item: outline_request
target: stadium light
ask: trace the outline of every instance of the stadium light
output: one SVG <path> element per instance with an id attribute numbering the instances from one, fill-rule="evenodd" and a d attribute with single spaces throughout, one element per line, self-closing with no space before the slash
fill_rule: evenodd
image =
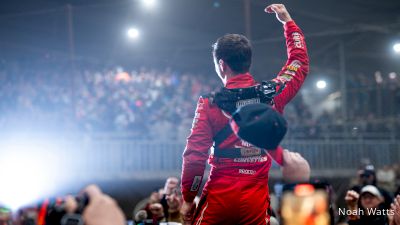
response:
<path id="1" fill-rule="evenodd" d="M 134 28 L 130 28 L 129 30 L 128 28 L 127 34 L 130 39 L 137 39 L 139 37 L 140 33 L 138 29 Z"/>
<path id="2" fill-rule="evenodd" d="M 394 79 L 396 79 L 397 75 L 395 72 L 392 72 L 388 74 L 388 77 L 393 80 Z"/>
<path id="3" fill-rule="evenodd" d="M 395 43 L 393 46 L 393 51 L 394 49 L 395 53 L 400 54 L 400 43 Z"/>
<path id="4" fill-rule="evenodd" d="M 156 0 L 142 0 L 142 4 L 147 8 L 154 8 L 156 4 Z"/>
<path id="5" fill-rule="evenodd" d="M 318 89 L 325 89 L 327 85 L 326 81 L 322 80 L 318 80 L 320 81 L 317 81 L 316 86 Z"/>

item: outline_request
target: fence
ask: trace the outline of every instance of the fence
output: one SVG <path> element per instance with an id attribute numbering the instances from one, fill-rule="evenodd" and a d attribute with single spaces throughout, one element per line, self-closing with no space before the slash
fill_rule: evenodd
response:
<path id="1" fill-rule="evenodd" d="M 67 174 L 74 178 L 91 179 L 95 177 L 103 179 L 128 178 L 137 178 L 141 179 L 163 177 L 173 174 L 179 174 L 181 170 L 182 154 L 185 142 L 158 142 L 109 139 L 93 139 L 82 141 L 61 141 L 55 142 L 50 145 L 30 144 L 17 144 L 18 148 L 13 145 L 12 153 L 31 154 L 42 157 L 47 165 L 52 165 L 58 174 Z M 360 164 L 361 159 L 368 158 L 377 167 L 389 164 L 398 163 L 400 158 L 400 141 L 356 141 L 350 140 L 342 141 L 303 140 L 305 141 L 285 141 L 282 146 L 292 151 L 300 152 L 309 162 L 313 171 L 332 171 L 355 170 Z M 10 149 L 2 148 L 0 154 L 4 157 L 9 153 Z"/>

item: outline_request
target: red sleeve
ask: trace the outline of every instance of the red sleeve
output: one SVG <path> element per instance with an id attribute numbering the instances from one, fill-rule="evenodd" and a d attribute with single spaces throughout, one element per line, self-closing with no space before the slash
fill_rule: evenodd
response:
<path id="1" fill-rule="evenodd" d="M 282 82 L 286 84 L 286 88 L 279 95 L 274 98 L 275 108 L 282 114 L 285 106 L 297 93 L 304 81 L 309 71 L 309 60 L 304 36 L 300 28 L 296 25 L 294 21 L 288 21 L 284 26 L 284 33 L 286 40 L 288 59 L 285 65 L 274 80 Z"/>
<path id="2" fill-rule="evenodd" d="M 278 146 L 277 149 L 276 149 L 272 151 L 268 151 L 268 153 L 274 160 L 278 165 L 283 166 L 283 148 L 280 146 Z"/>
<path id="3" fill-rule="evenodd" d="M 183 154 L 183 160 L 181 180 L 181 187 L 182 191 L 183 199 L 188 202 L 192 202 L 196 196 L 201 184 L 205 168 L 205 164 L 208 158 L 208 152 L 211 147 L 213 143 L 213 139 L 212 128 L 209 122 L 208 116 L 209 108 L 208 99 L 204 99 L 200 97 L 198 102 L 196 111 L 192 126 L 191 133 L 188 137 L 186 147 Z"/>

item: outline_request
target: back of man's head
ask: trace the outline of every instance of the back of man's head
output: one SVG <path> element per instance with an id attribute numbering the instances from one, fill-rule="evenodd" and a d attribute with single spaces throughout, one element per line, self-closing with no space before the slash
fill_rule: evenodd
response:
<path id="1" fill-rule="evenodd" d="M 250 69 L 252 58 L 252 48 L 249 40 L 245 36 L 238 34 L 226 34 L 218 39 L 213 45 L 213 55 L 218 62 L 221 59 L 230 67 L 232 71 L 239 74 L 248 72 Z"/>

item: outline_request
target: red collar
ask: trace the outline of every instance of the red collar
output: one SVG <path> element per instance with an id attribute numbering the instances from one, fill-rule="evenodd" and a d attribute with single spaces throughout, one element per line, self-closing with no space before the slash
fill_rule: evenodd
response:
<path id="1" fill-rule="evenodd" d="M 250 73 L 246 73 L 242 74 L 239 74 L 232 77 L 228 79 L 226 84 L 225 87 L 230 89 L 235 88 L 242 88 L 249 87 L 257 84 L 256 83 L 256 82 Z"/>

